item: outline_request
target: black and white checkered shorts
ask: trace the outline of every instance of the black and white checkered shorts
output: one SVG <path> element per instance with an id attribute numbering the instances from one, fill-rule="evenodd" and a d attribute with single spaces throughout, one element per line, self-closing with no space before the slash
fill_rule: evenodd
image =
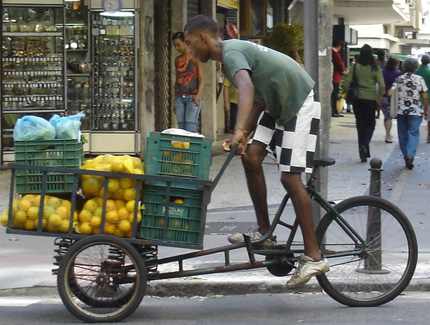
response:
<path id="1" fill-rule="evenodd" d="M 249 142 L 250 144 L 262 146 L 277 159 L 279 165 L 279 169 L 284 172 L 304 172 L 308 173 L 312 172 L 312 163 L 315 151 L 321 111 L 320 103 L 313 100 L 313 93 L 311 93 L 306 100 L 297 115 L 285 125 L 278 125 L 273 118 L 267 112 L 263 112 Z"/>

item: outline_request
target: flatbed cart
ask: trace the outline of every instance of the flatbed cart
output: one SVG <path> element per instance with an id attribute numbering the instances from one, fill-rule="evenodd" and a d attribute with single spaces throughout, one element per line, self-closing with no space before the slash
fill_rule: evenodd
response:
<path id="1" fill-rule="evenodd" d="M 55 260 L 58 290 L 63 303 L 74 316 L 86 322 L 118 322 L 133 313 L 140 304 L 145 294 L 148 281 L 259 268 L 267 268 L 270 273 L 276 276 L 286 276 L 294 269 L 304 249 L 294 241 L 298 228 L 298 222 L 294 216 L 285 216 L 284 209 L 290 197 L 286 194 L 273 218 L 269 232 L 257 241 L 251 242 L 249 236 L 244 236 L 246 242 L 202 250 L 207 205 L 211 194 L 234 155 L 233 149 L 213 181 L 107 172 L 79 169 L 10 164 L 12 171 L 9 207 L 12 207 L 15 194 L 15 172 L 22 169 L 42 171 L 41 194 L 37 229 L 33 231 L 14 229 L 12 221 L 12 208 L 10 208 L 7 232 L 22 235 L 50 236 L 55 237 L 56 252 Z M 306 186 L 308 193 L 326 212 L 316 229 L 317 238 L 322 251 L 329 260 L 331 271 L 316 277 L 324 291 L 337 301 L 348 306 L 378 306 L 395 298 L 406 288 L 414 272 L 417 261 L 417 242 L 412 226 L 403 212 L 390 202 L 381 198 L 368 196 L 353 197 L 333 206 L 316 192 L 314 186 L 318 168 L 335 164 L 334 159 L 322 158 L 314 160 L 314 170 Z M 107 196 L 106 190 L 103 199 L 101 233 L 97 235 L 84 235 L 75 233 L 73 229 L 73 218 L 78 202 L 79 178 L 82 174 L 102 177 L 106 189 L 110 177 L 136 179 L 136 193 L 131 238 L 121 238 L 103 233 L 105 221 Z M 69 229 L 64 233 L 52 233 L 43 230 L 43 206 L 48 174 L 52 172 L 73 175 Z M 144 211 L 154 208 L 159 217 L 153 218 L 141 211 L 138 204 L 142 189 L 152 182 L 161 182 L 165 184 L 165 192 L 153 201 L 154 207 L 145 206 Z M 176 191 L 172 184 L 192 184 L 199 196 L 200 207 L 194 206 L 195 198 L 189 198 L 193 203 L 183 208 L 171 200 Z M 187 260 L 218 253 L 224 254 L 224 263 L 210 268 L 190 269 L 185 266 Z M 260 244 L 272 234 L 278 226 L 290 233 L 272 249 L 262 249 Z M 189 253 L 158 259 L 158 246 L 180 247 L 198 249 Z M 246 262 L 232 263 L 230 253 L 235 250 L 243 251 Z M 176 264 L 176 270 L 164 272 L 159 267 L 168 263 Z M 181 212 L 195 209 L 201 213 L 198 217 L 194 214 L 188 219 Z M 138 222 L 139 213 L 143 213 L 142 221 Z"/>

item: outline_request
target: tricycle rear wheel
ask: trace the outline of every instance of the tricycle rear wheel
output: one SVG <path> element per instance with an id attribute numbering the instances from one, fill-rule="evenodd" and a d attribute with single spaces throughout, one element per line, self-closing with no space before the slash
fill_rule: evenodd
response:
<path id="1" fill-rule="evenodd" d="M 147 277 L 146 269 L 141 257 L 135 248 L 125 241 L 111 235 L 97 235 L 85 238 L 74 244 L 63 258 L 60 265 L 57 278 L 59 294 L 67 309 L 76 317 L 87 322 L 117 322 L 131 315 L 139 305 L 146 291 Z"/>

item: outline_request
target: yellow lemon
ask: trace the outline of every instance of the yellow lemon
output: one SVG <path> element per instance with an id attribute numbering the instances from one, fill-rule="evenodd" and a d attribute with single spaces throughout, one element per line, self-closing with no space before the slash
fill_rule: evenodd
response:
<path id="1" fill-rule="evenodd" d="M 104 156 L 102 155 L 101 155 L 97 156 L 97 157 L 93 159 L 92 164 L 97 165 L 102 163 Z"/>
<path id="2" fill-rule="evenodd" d="M 184 142 L 183 141 L 182 146 L 184 149 L 189 149 L 190 146 L 190 142 Z"/>
<path id="3" fill-rule="evenodd" d="M 124 192 L 124 199 L 127 201 L 135 200 L 136 192 L 134 188 L 127 188 Z"/>
<path id="4" fill-rule="evenodd" d="M 184 200 L 181 198 L 176 198 L 173 202 L 173 203 L 178 204 L 184 204 Z"/>
<path id="5" fill-rule="evenodd" d="M 27 194 L 22 197 L 23 200 L 27 200 L 31 202 L 33 202 L 33 200 L 34 200 L 36 196 L 32 194 Z"/>
<path id="6" fill-rule="evenodd" d="M 8 215 L 6 214 L 2 214 L 0 217 L 0 224 L 4 227 L 6 227 L 8 222 Z"/>
<path id="7" fill-rule="evenodd" d="M 35 220 L 34 220 L 29 219 L 25 221 L 24 225 L 24 229 L 29 230 L 33 230 L 37 228 L 37 226 Z"/>
<path id="8" fill-rule="evenodd" d="M 127 233 L 132 227 L 131 223 L 127 220 L 121 220 L 118 225 L 118 227 L 123 233 Z"/>
<path id="9" fill-rule="evenodd" d="M 27 215 L 29 219 L 34 220 L 38 218 L 39 210 L 39 208 L 34 206 L 33 206 L 29 208 L 27 212 Z"/>
<path id="10" fill-rule="evenodd" d="M 144 173 L 142 172 L 144 171 L 138 168 L 134 168 L 132 173 L 134 174 L 143 175 Z"/>
<path id="11" fill-rule="evenodd" d="M 43 207 L 43 217 L 44 219 L 48 219 L 49 217 L 55 213 L 55 208 L 50 205 L 47 205 Z"/>
<path id="12" fill-rule="evenodd" d="M 93 229 L 92 228 L 90 224 L 88 223 L 90 222 L 84 222 L 79 225 L 79 230 L 81 234 L 83 234 L 87 235 L 91 234 Z"/>
<path id="13" fill-rule="evenodd" d="M 35 206 L 39 207 L 41 202 L 41 195 L 36 195 L 33 201 L 32 200 L 32 205 Z M 48 198 L 45 196 L 44 201 L 45 206 L 47 203 Z"/>
<path id="14" fill-rule="evenodd" d="M 71 221 L 67 220 L 63 220 L 63 221 L 60 227 L 59 228 L 59 232 L 66 233 L 68 232 L 69 226 L 69 222 Z"/>
<path id="15" fill-rule="evenodd" d="M 27 213 L 25 211 L 19 210 L 15 215 L 14 219 L 13 219 L 15 222 L 23 224 L 27 219 Z"/>
<path id="16" fill-rule="evenodd" d="M 125 207 L 126 201 L 120 199 L 116 199 L 115 202 L 115 204 L 118 209 L 122 207 Z"/>
<path id="17" fill-rule="evenodd" d="M 116 157 L 110 154 L 106 154 L 103 156 L 102 163 L 103 164 L 111 164 L 112 162 Z"/>
<path id="18" fill-rule="evenodd" d="M 71 202 L 68 200 L 62 200 L 61 205 L 61 206 L 66 207 L 66 208 L 69 212 L 71 209 Z"/>
<path id="19" fill-rule="evenodd" d="M 131 212 L 128 218 L 128 221 L 132 224 L 134 220 L 134 214 L 132 213 Z M 137 221 L 135 222 L 139 223 L 141 221 L 142 217 L 140 212 L 138 212 L 137 217 Z"/>
<path id="20" fill-rule="evenodd" d="M 102 207 L 97 207 L 95 211 L 93 213 L 94 216 L 101 217 L 102 215 Z"/>
<path id="21" fill-rule="evenodd" d="M 101 223 L 101 217 L 99 216 L 93 216 L 92 218 L 91 216 L 90 223 L 91 227 L 94 228 L 100 227 Z"/>
<path id="22" fill-rule="evenodd" d="M 61 204 L 61 200 L 59 198 L 53 197 L 49 197 L 47 203 L 49 205 L 53 207 L 54 207 L 54 209 L 58 208 Z"/>
<path id="23" fill-rule="evenodd" d="M 180 141 L 171 141 L 171 147 L 174 148 L 183 148 L 183 143 Z"/>
<path id="24" fill-rule="evenodd" d="M 118 180 L 114 178 L 110 178 L 112 179 L 109 179 L 108 184 L 108 191 L 112 193 L 117 191 L 119 189 L 120 185 Z"/>
<path id="25" fill-rule="evenodd" d="M 83 193 L 85 197 L 91 197 L 98 196 L 102 187 L 101 182 L 100 184 L 99 180 L 94 177 L 93 177 L 86 179 L 81 182 L 81 186 Z"/>
<path id="26" fill-rule="evenodd" d="M 109 198 L 106 202 L 106 211 L 109 211 L 116 210 L 116 205 L 114 200 L 110 199 Z"/>
<path id="27" fill-rule="evenodd" d="M 142 163 L 141 159 L 138 157 L 131 157 L 131 159 L 133 163 L 133 167 L 136 168 L 141 168 L 143 164 Z"/>
<path id="28" fill-rule="evenodd" d="M 124 170 L 124 164 L 122 160 L 118 158 L 115 158 L 111 163 L 111 168 L 113 172 L 123 172 Z"/>
<path id="29" fill-rule="evenodd" d="M 79 214 L 79 220 L 81 223 L 88 222 L 89 222 L 92 216 L 91 212 L 85 209 L 83 209 Z"/>
<path id="30" fill-rule="evenodd" d="M 91 212 L 94 212 L 97 208 L 99 206 L 96 200 L 94 199 L 90 199 L 86 201 L 83 207 L 83 209 L 85 209 Z"/>
<path id="31" fill-rule="evenodd" d="M 119 181 L 121 187 L 125 189 L 127 188 L 134 187 L 136 182 L 136 180 L 129 178 L 120 178 Z"/>
<path id="32" fill-rule="evenodd" d="M 123 219 L 127 219 L 129 215 L 129 212 L 127 208 L 125 207 L 120 207 L 118 210 L 118 216 L 120 220 Z"/>
<path id="33" fill-rule="evenodd" d="M 62 225 L 63 220 L 58 214 L 54 214 L 50 216 L 48 220 L 48 224 L 58 227 Z"/>
<path id="34" fill-rule="evenodd" d="M 104 232 L 107 234 L 113 234 L 115 232 L 115 228 L 116 228 L 114 224 L 107 222 L 105 223 Z"/>
<path id="35" fill-rule="evenodd" d="M 113 235 L 119 237 L 123 237 L 124 235 L 124 233 L 117 227 L 116 226 L 113 234 Z"/>
<path id="36" fill-rule="evenodd" d="M 57 214 L 63 219 L 69 219 L 70 213 L 70 211 L 64 206 L 59 206 L 56 210 L 56 214 Z"/>
<path id="37" fill-rule="evenodd" d="M 28 211 L 31 206 L 31 201 L 30 201 L 26 199 L 22 198 L 21 201 L 20 201 L 18 206 L 20 210 L 25 212 Z"/>
<path id="38" fill-rule="evenodd" d="M 126 209 L 130 212 L 134 212 L 135 204 L 135 200 L 131 200 L 127 202 L 126 205 Z"/>
<path id="39" fill-rule="evenodd" d="M 106 213 L 106 221 L 110 223 L 114 223 L 118 221 L 118 214 L 116 210 L 111 210 Z"/>

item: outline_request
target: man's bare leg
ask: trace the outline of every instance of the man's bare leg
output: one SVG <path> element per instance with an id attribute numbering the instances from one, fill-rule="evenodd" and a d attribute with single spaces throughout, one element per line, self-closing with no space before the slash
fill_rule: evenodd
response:
<path id="1" fill-rule="evenodd" d="M 292 173 L 282 172 L 281 180 L 284 187 L 290 195 L 294 208 L 304 239 L 304 253 L 316 261 L 321 260 L 321 253 L 318 247 L 313 223 L 311 202 L 301 179 L 300 173 Z"/>
<path id="2" fill-rule="evenodd" d="M 246 154 L 242 157 L 242 161 L 244 168 L 249 191 L 256 215 L 260 233 L 265 234 L 270 227 L 270 223 L 268 215 L 267 194 L 266 184 L 262 164 L 264 158 L 267 154 L 267 151 L 263 148 L 257 145 L 249 145 L 246 149 Z"/>

